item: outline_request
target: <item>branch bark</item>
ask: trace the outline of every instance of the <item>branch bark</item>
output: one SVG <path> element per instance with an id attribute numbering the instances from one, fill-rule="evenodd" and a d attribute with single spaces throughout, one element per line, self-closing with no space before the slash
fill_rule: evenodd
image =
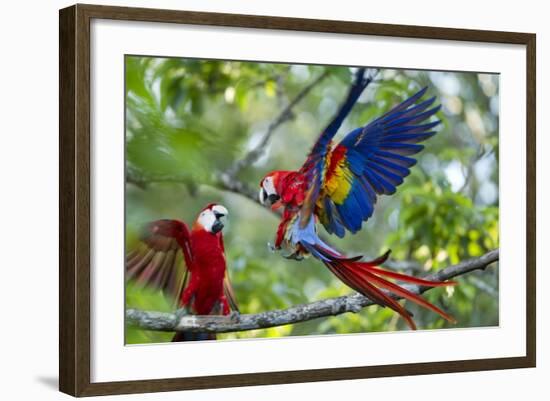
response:
<path id="1" fill-rule="evenodd" d="M 257 191 L 253 189 L 249 185 L 244 182 L 229 176 L 227 173 L 220 173 L 211 184 L 207 183 L 202 183 L 199 185 L 206 185 L 218 189 L 235 193 L 240 195 L 260 205 Z M 126 178 L 126 182 L 137 186 L 142 189 L 146 188 L 150 183 L 176 183 L 181 184 L 185 183 L 185 177 L 175 174 L 145 174 L 132 169 L 127 169 Z"/>
<path id="2" fill-rule="evenodd" d="M 228 316 L 206 316 L 186 315 L 180 310 L 175 313 L 169 313 L 128 309 L 126 313 L 126 322 L 145 330 L 203 332 L 222 333 L 261 329 L 303 322 L 318 318 L 338 315 L 349 312 L 356 313 L 364 308 L 375 304 L 372 300 L 356 293 L 351 295 L 332 298 L 295 306 L 282 310 L 276 310 L 253 314 L 247 314 Z M 499 259 L 499 250 L 495 249 L 480 257 L 464 261 L 448 267 L 426 277 L 427 279 L 442 281 L 466 274 L 476 270 L 482 270 Z M 416 294 L 421 294 L 432 288 L 412 285 L 406 285 L 405 287 Z"/>

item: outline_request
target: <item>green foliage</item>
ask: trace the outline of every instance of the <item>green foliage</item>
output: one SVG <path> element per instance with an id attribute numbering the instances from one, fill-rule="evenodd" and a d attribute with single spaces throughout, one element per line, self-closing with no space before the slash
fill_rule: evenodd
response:
<path id="1" fill-rule="evenodd" d="M 352 292 L 316 260 L 290 261 L 269 250 L 267 243 L 272 241 L 279 220 L 272 213 L 243 197 L 216 188 L 213 177 L 226 169 L 255 145 L 282 108 L 305 86 L 327 70 L 328 76 L 293 109 L 293 119 L 278 128 L 260 160 L 240 172 L 239 179 L 255 188 L 266 172 L 276 169 L 295 169 L 299 167 L 318 134 L 330 120 L 347 91 L 352 75 L 350 68 L 239 62 L 209 61 L 189 59 L 130 57 L 126 59 L 126 145 L 127 167 L 144 174 L 174 174 L 183 178 L 182 183 L 153 183 L 143 189 L 128 183 L 126 194 L 127 242 L 131 245 L 141 224 L 156 218 L 178 218 L 190 223 L 205 203 L 222 202 L 231 212 L 224 232 L 228 265 L 242 313 L 254 313 L 346 294 Z M 393 259 L 415 261 L 419 267 L 406 273 L 422 275 L 498 247 L 498 76 L 473 73 L 433 72 L 384 69 L 367 89 L 340 130 L 339 137 L 381 114 L 425 85 L 443 106 L 438 116 L 442 121 L 438 134 L 426 142 L 417 164 L 395 195 L 379 199 L 373 216 L 357 235 L 348 235 L 343 239 L 331 238 L 330 242 L 350 255 L 362 254 L 371 258 L 391 247 Z M 459 278 L 457 287 L 431 290 L 424 296 L 457 317 L 458 325 L 450 325 L 431 312 L 407 304 L 420 328 L 474 327 L 498 324 L 498 269 L 489 269 Z M 398 330 L 407 328 L 393 311 L 372 306 L 357 314 L 350 314 L 265 330 L 223 334 L 220 339 Z M 158 293 L 130 285 L 127 289 L 127 306 L 151 310 L 171 310 L 171 302 Z M 127 343 L 168 342 L 172 333 L 153 333 L 127 328 Z"/>

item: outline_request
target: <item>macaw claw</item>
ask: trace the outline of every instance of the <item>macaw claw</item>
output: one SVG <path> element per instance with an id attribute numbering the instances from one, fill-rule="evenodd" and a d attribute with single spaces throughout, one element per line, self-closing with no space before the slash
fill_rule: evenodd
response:
<path id="1" fill-rule="evenodd" d="M 192 314 L 187 305 L 176 310 L 175 314 L 178 319 L 180 319 L 185 316 Z"/>
<path id="2" fill-rule="evenodd" d="M 229 315 L 229 317 L 230 321 L 234 323 L 238 323 L 240 320 L 240 312 L 238 311 L 231 311 Z"/>
<path id="3" fill-rule="evenodd" d="M 283 255 L 284 258 L 291 260 L 301 261 L 304 259 L 304 255 L 303 254 L 298 252 L 294 252 L 294 253 L 287 255 Z"/>

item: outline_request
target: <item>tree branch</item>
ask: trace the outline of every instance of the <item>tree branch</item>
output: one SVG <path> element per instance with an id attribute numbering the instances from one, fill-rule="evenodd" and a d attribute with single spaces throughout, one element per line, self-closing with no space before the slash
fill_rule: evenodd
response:
<path id="1" fill-rule="evenodd" d="M 245 167 L 253 163 L 261 156 L 273 134 L 279 126 L 292 118 L 293 114 L 292 110 L 300 101 L 306 97 L 309 92 L 323 80 L 330 75 L 328 70 L 326 70 L 301 90 L 288 104 L 270 124 L 257 146 L 252 149 L 241 159 L 234 162 L 233 165 L 224 172 L 217 173 L 211 185 L 220 189 L 232 192 L 241 195 L 258 204 L 260 204 L 256 191 L 250 187 L 247 183 L 241 181 L 236 178 L 237 174 Z M 163 175 L 146 175 L 142 172 L 127 166 L 126 182 L 131 183 L 142 189 L 146 188 L 149 183 L 156 182 L 185 183 L 185 178 L 178 175 L 171 175 L 167 174 Z M 373 81 L 379 71 L 376 68 L 369 78 L 369 83 Z M 278 216 L 281 213 L 275 212 Z M 353 85 L 350 88 L 352 91 Z"/>
<path id="2" fill-rule="evenodd" d="M 256 191 L 252 189 L 249 185 L 237 179 L 236 176 L 243 168 L 253 163 L 260 157 L 271 137 L 278 127 L 293 117 L 293 108 L 316 86 L 330 74 L 325 70 L 322 74 L 306 86 L 298 93 L 269 125 L 258 145 L 252 149 L 240 160 L 235 161 L 232 166 L 225 171 L 216 175 L 214 183 L 212 185 L 224 190 L 239 194 L 259 204 L 260 203 Z M 126 174 L 126 182 L 133 184 L 142 189 L 146 188 L 148 184 L 164 182 L 169 183 L 183 183 L 186 181 L 185 177 L 174 174 L 146 174 L 127 165 Z"/>
<path id="3" fill-rule="evenodd" d="M 233 176 L 230 175 L 230 173 L 224 172 L 225 173 L 220 173 L 217 177 L 216 187 L 220 189 L 235 193 L 241 195 L 246 198 L 264 207 L 261 203 L 258 196 L 258 190 L 254 190 L 246 183 L 237 179 Z"/>
<path id="4" fill-rule="evenodd" d="M 267 328 L 303 322 L 318 318 L 338 315 L 350 312 L 356 313 L 364 308 L 375 304 L 372 300 L 356 293 L 351 295 L 332 298 L 295 306 L 282 310 L 276 310 L 254 314 L 247 314 L 231 316 L 206 316 L 186 315 L 180 310 L 175 313 L 169 313 L 146 311 L 131 309 L 126 310 L 126 319 L 127 323 L 145 330 L 171 331 L 207 332 L 220 333 L 233 332 Z M 444 281 L 477 270 L 483 270 L 490 264 L 499 259 L 499 250 L 495 249 L 480 257 L 464 261 L 448 267 L 426 277 L 430 280 Z M 406 285 L 405 287 L 416 294 L 421 294 L 432 288 L 412 285 Z M 401 299 L 395 295 L 394 299 Z"/>
<path id="5" fill-rule="evenodd" d="M 202 183 L 199 185 L 205 185 L 238 194 L 260 205 L 257 192 L 247 184 L 237 179 L 231 177 L 226 173 L 222 173 L 215 177 L 215 182 L 209 183 Z M 187 181 L 185 177 L 175 174 L 145 174 L 133 169 L 127 169 L 126 178 L 126 182 L 135 185 L 144 190 L 150 183 L 176 183 L 183 184 Z"/>

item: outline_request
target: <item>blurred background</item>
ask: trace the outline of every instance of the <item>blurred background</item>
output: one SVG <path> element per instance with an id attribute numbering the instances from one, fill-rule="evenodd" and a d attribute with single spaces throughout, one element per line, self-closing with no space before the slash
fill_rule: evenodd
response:
<path id="1" fill-rule="evenodd" d="M 279 218 L 249 198 L 258 189 L 261 178 L 270 170 L 299 168 L 317 137 L 332 117 L 346 95 L 355 68 L 322 66 L 126 56 L 126 247 L 131 248 L 135 243 L 139 229 L 145 222 L 161 218 L 175 218 L 190 223 L 207 203 L 220 202 L 231 212 L 224 233 L 228 265 L 241 313 L 255 313 L 352 293 L 338 280 L 320 263 L 312 259 L 299 262 L 284 259 L 267 246 L 273 241 Z M 418 163 L 394 195 L 379 197 L 374 215 L 358 234 L 339 239 L 331 236 L 331 243 L 349 255 L 362 254 L 371 259 L 388 249 L 392 250 L 392 267 L 407 273 L 421 276 L 468 258 L 476 257 L 498 247 L 498 149 L 499 77 L 495 74 L 378 69 L 374 82 L 369 85 L 340 129 L 337 140 L 354 128 L 364 125 L 423 87 L 428 86 L 428 96 L 435 95 L 443 107 L 438 116 L 442 121 L 437 135 L 427 141 L 425 150 L 418 155 Z M 424 296 L 453 315 L 459 323 L 450 325 L 433 313 L 407 303 L 420 329 L 431 329 L 493 326 L 499 323 L 498 267 L 495 263 L 484 271 L 477 271 L 458 278 L 459 286 L 429 290 Z M 406 330 L 406 324 L 392 310 L 370 306 L 356 314 L 345 314 L 282 327 L 217 335 L 223 339 Z M 233 188 L 219 178 L 257 146 L 284 109 L 305 89 L 310 89 L 275 130 L 259 159 L 239 170 L 232 180 Z M 173 311 L 173 303 L 160 293 L 127 283 L 126 307 L 150 310 Z M 153 332 L 127 327 L 126 340 L 129 344 L 170 341 L 172 333 Z"/>

